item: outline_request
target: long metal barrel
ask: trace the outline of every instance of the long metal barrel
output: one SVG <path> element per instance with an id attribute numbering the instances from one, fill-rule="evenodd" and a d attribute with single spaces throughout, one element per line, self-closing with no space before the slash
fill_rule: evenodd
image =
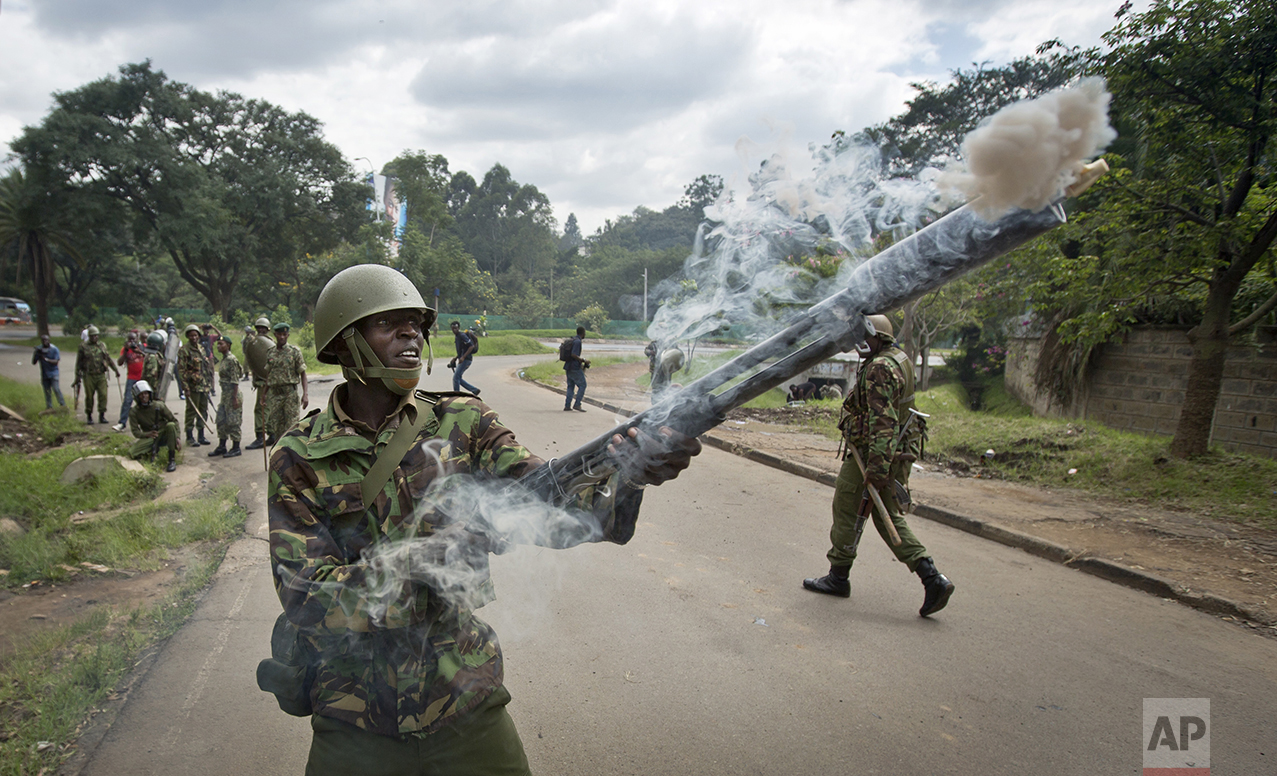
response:
<path id="1" fill-rule="evenodd" d="M 741 405 L 837 353 L 847 351 L 866 338 L 865 315 L 890 311 L 926 294 L 1066 222 L 1061 200 L 1039 212 L 1014 210 L 993 221 L 987 221 L 965 205 L 855 267 L 846 287 L 808 309 L 785 329 L 708 374 L 586 444 L 523 477 L 514 486 L 560 501 L 585 484 L 606 479 L 618 466 L 605 451 L 612 437 L 635 427 L 650 435 L 663 425 L 689 436 L 698 436 L 723 422 L 727 411 Z M 732 380 L 768 362 L 772 363 L 721 392 L 714 393 Z"/>

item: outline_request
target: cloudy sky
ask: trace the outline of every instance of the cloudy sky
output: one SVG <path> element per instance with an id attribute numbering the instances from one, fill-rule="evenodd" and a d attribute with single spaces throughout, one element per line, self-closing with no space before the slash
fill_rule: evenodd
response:
<path id="1" fill-rule="evenodd" d="M 172 78 L 207 90 L 227 89 L 314 115 L 324 122 L 327 135 L 360 170 L 380 166 L 406 148 L 444 154 L 452 168 L 479 177 L 497 161 L 550 196 L 560 224 L 574 211 L 586 233 L 641 204 L 660 210 L 680 198 L 684 185 L 705 172 L 734 179 L 777 143 L 802 148 L 840 129 L 853 130 L 884 120 L 901 111 L 913 80 L 945 80 L 948 70 L 982 60 L 998 64 L 1032 52 L 1039 42 L 1057 37 L 1069 44 L 1096 45 L 1121 0 L 516 0 L 0 0 L 0 143 L 7 144 L 26 125 L 38 123 L 50 108 L 50 95 L 114 73 L 120 64 L 150 59 Z"/>

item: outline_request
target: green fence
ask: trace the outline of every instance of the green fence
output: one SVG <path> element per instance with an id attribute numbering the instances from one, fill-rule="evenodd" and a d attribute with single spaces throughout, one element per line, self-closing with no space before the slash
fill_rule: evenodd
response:
<path id="1" fill-rule="evenodd" d="M 486 329 L 490 332 L 515 330 L 527 328 L 542 329 L 556 329 L 573 330 L 579 324 L 574 318 L 539 318 L 536 326 L 528 327 L 518 325 L 510 316 L 496 315 L 487 315 L 486 320 Z M 646 324 L 641 321 L 631 321 L 620 320 L 607 322 L 601 334 L 605 336 L 641 338 L 645 336 Z M 455 314 L 445 313 L 438 316 L 439 328 L 444 330 L 450 327 L 452 321 L 458 321 L 464 329 L 472 327 L 481 316 L 477 314 Z"/>

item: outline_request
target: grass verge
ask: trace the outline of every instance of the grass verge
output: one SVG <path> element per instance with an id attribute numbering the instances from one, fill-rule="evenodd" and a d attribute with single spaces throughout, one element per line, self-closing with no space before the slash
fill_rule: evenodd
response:
<path id="1" fill-rule="evenodd" d="M 134 666 L 142 652 L 173 634 L 196 608 L 200 593 L 220 563 L 229 539 L 241 531 L 247 514 L 235 503 L 235 489 L 222 489 L 202 498 L 171 506 L 176 512 L 150 514 L 149 521 L 185 527 L 166 534 L 168 542 L 201 541 L 201 553 L 166 599 L 155 605 L 122 612 L 102 606 L 71 626 L 32 636 L 0 665 L 0 776 L 51 773 L 73 753 L 76 740 L 90 713 L 106 699 Z"/>
<path id="2" fill-rule="evenodd" d="M 984 391 L 985 411 L 969 411 L 966 396 L 958 383 L 944 383 L 918 395 L 917 409 L 930 414 L 927 459 L 976 476 L 1050 487 L 1067 487 L 1170 511 L 1184 511 L 1277 530 L 1277 460 L 1216 450 L 1192 460 L 1177 459 L 1169 454 L 1170 438 L 1115 430 L 1096 422 L 1033 417 L 1031 411 L 1007 394 L 1000 380 Z M 837 404 L 831 404 L 829 415 L 814 422 L 815 429 L 836 439 Z"/>

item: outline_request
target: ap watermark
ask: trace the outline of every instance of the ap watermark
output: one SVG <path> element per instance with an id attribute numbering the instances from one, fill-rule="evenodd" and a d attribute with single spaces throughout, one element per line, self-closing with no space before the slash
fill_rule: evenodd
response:
<path id="1" fill-rule="evenodd" d="M 1208 776 L 1210 772 L 1210 698 L 1144 698 L 1143 703 L 1143 776 Z"/>

